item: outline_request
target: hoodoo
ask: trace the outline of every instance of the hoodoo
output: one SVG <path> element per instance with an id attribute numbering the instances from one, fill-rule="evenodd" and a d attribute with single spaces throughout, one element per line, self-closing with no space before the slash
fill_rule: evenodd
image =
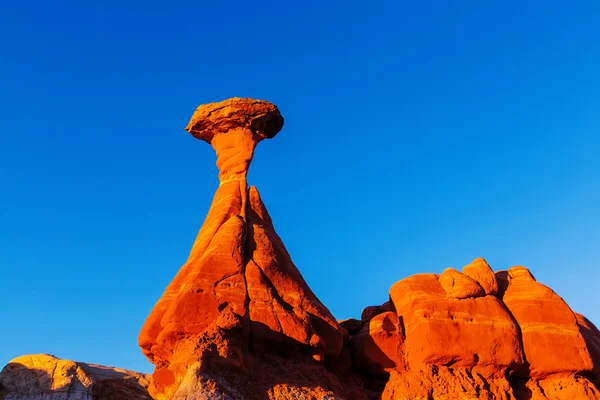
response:
<path id="1" fill-rule="evenodd" d="M 256 187 L 248 187 L 247 175 L 256 145 L 263 139 L 274 137 L 283 126 L 283 119 L 276 106 L 268 102 L 249 99 L 235 98 L 198 107 L 186 129 L 195 137 L 211 144 L 216 151 L 220 183 L 204 224 L 200 230 L 189 257 L 153 309 L 139 336 L 139 343 L 144 353 L 156 367 L 149 392 L 157 399 L 183 398 L 200 386 L 216 388 L 215 392 L 226 391 L 227 384 L 214 382 L 214 375 L 238 375 L 242 381 L 260 383 L 259 370 L 265 369 L 266 361 L 258 363 L 254 358 L 285 355 L 287 360 L 304 363 L 308 357 L 317 369 L 326 362 L 331 363 L 337 359 L 343 347 L 343 332 L 335 319 L 310 290 L 275 231 L 270 217 Z M 252 394 L 242 384 L 236 391 L 249 398 Z"/>

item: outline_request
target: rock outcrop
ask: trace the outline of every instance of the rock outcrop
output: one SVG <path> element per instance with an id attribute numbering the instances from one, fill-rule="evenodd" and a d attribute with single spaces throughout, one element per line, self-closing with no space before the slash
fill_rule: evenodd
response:
<path id="1" fill-rule="evenodd" d="M 293 399 L 330 400 L 600 400 L 600 332 L 588 319 L 573 312 L 561 297 L 535 279 L 529 270 L 521 266 L 495 272 L 482 257 L 459 269 L 448 268 L 439 274 L 419 274 L 402 279 L 391 286 L 387 303 L 365 307 L 359 318 L 337 321 L 309 288 L 281 241 L 257 189 L 247 184 L 247 173 L 258 142 L 275 136 L 283 126 L 283 119 L 275 105 L 264 101 L 236 98 L 198 107 L 186 129 L 195 137 L 211 144 L 216 151 L 220 185 L 187 260 L 152 309 L 139 335 L 139 344 L 147 358 L 156 366 L 151 378 L 133 372 L 61 360 L 48 356 L 28 356 L 13 360 L 0 375 L 0 400 L 81 400 L 112 399 L 199 400 L 256 400 Z"/>
<path id="2" fill-rule="evenodd" d="M 5 400 L 152 400 L 146 389 L 149 384 L 149 376 L 131 371 L 91 364 L 62 360 L 50 355 L 41 354 L 23 356 L 12 360 L 0 373 L 0 399 Z"/>

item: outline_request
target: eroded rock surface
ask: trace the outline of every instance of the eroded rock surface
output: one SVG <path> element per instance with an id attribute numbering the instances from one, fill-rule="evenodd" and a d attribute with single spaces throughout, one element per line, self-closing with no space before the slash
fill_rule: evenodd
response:
<path id="1" fill-rule="evenodd" d="M 91 364 L 62 360 L 50 355 L 40 354 L 19 357 L 12 360 L 0 373 L 0 399 L 7 400 L 152 400 L 146 389 L 149 384 L 149 376 L 131 371 Z"/>
<path id="2" fill-rule="evenodd" d="M 194 387 L 188 372 L 193 364 L 197 371 L 208 371 L 201 376 L 223 375 L 223 369 L 229 369 L 228 374 L 242 374 L 253 381 L 257 380 L 258 359 L 267 354 L 285 355 L 286 359 L 320 366 L 325 377 L 324 363 L 334 363 L 341 353 L 344 339 L 342 329 L 327 309 L 310 290 L 275 231 L 270 217 L 255 187 L 248 187 L 246 177 L 255 147 L 262 139 L 274 137 L 283 125 L 283 119 L 275 106 L 267 102 L 248 99 L 231 99 L 223 102 L 199 106 L 186 129 L 196 137 L 210 143 L 216 150 L 220 184 L 205 222 L 199 233 L 188 260 L 167 288 L 148 318 L 139 336 L 139 343 L 144 353 L 156 367 L 150 388 L 151 394 L 157 399 L 171 399 L 187 387 Z M 247 389 L 242 398 L 264 395 L 264 391 Z"/>

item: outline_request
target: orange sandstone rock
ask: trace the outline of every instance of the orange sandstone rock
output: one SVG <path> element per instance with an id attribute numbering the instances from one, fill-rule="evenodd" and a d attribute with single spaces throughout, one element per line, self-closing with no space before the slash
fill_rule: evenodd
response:
<path id="1" fill-rule="evenodd" d="M 398 354 L 401 345 L 402 339 L 397 315 L 393 312 L 385 312 L 374 317 L 367 323 L 362 328 L 351 340 L 349 344 L 354 366 L 375 375 L 383 375 L 395 368 L 399 359 Z"/>
<path id="2" fill-rule="evenodd" d="M 472 263 L 464 267 L 462 271 L 464 275 L 468 276 L 477 282 L 483 289 L 486 295 L 496 295 L 498 291 L 498 285 L 496 277 L 493 271 L 484 258 L 476 258 Z"/>
<path id="3" fill-rule="evenodd" d="M 381 400 L 515 400 L 512 389 L 508 381 L 503 377 L 485 377 L 477 373 L 473 373 L 466 369 L 456 369 L 440 366 L 430 365 L 419 371 L 392 371 L 389 379 L 381 396 Z M 527 396 L 516 400 L 530 400 Z"/>
<path id="4" fill-rule="evenodd" d="M 510 314 L 495 296 L 459 299 L 449 298 L 441 283 L 438 274 L 418 274 L 395 283 L 390 290 L 390 297 L 404 330 L 403 354 L 405 369 L 399 369 L 395 377 L 389 381 L 384 392 L 397 397 L 382 397 L 388 399 L 421 397 L 398 397 L 404 390 L 424 398 L 452 398 L 453 394 L 465 391 L 480 394 L 481 398 L 494 398 L 495 393 L 509 387 L 506 377 L 509 372 L 523 363 L 523 353 L 520 342 L 519 331 Z M 439 371 L 446 371 L 441 376 Z"/>
<path id="5" fill-rule="evenodd" d="M 584 339 L 578 326 L 576 316 L 563 299 L 546 286 L 536 281 L 530 271 L 523 267 L 512 267 L 507 274 L 500 273 L 496 275 L 504 281 L 502 285 L 503 289 L 500 295 L 503 302 L 519 325 L 524 350 L 527 363 L 518 371 L 519 375 L 534 378 L 539 380 L 554 375 L 571 375 L 593 370 L 593 364 Z"/>
<path id="6" fill-rule="evenodd" d="M 487 375 L 504 374 L 506 370 L 522 364 L 523 358 L 519 337 L 519 331 L 510 314 L 498 299 L 492 296 L 459 300 L 447 298 L 436 274 L 418 274 L 395 283 L 390 290 L 390 296 L 397 314 L 402 321 L 405 335 L 404 352 L 407 362 L 411 369 L 417 370 L 427 365 L 450 366 L 476 369 Z"/>
<path id="7" fill-rule="evenodd" d="M 199 139 L 209 142 L 216 149 L 220 183 L 205 222 L 200 231 L 187 261 L 167 288 L 150 314 L 139 336 L 139 343 L 147 357 L 156 367 L 149 390 L 155 399 L 170 399 L 177 393 L 182 396 L 180 388 L 192 365 L 199 365 L 200 371 L 215 371 L 210 368 L 232 368 L 240 374 L 252 373 L 254 356 L 262 356 L 264 352 L 286 353 L 297 358 L 305 355 L 319 362 L 336 359 L 342 351 L 343 333 L 337 322 L 312 292 L 293 263 L 276 231 L 256 189 L 247 185 L 246 177 L 256 144 L 266 138 L 273 138 L 283 125 L 283 119 L 274 105 L 263 101 L 234 98 L 223 102 L 199 106 L 186 129 Z"/>
<path id="8" fill-rule="evenodd" d="M 473 279 L 452 268 L 448 268 L 443 271 L 439 278 L 439 282 L 445 291 L 448 297 L 456 299 L 464 299 L 484 296 L 485 292 L 481 286 Z"/>

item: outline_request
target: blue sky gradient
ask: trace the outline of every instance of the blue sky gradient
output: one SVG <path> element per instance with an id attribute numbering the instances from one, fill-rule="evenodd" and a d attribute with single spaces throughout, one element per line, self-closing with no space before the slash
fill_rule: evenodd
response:
<path id="1" fill-rule="evenodd" d="M 248 179 L 259 189 L 282 239 L 311 288 L 337 318 L 358 317 L 363 307 L 384 302 L 391 284 L 407 275 L 461 267 L 481 255 L 497 270 L 523 264 L 574 308 L 600 324 L 600 112 L 600 2 L 583 2 L 316 2 L 165 2 L 108 0 L 101 2 L 61 1 L 5 2 L 0 5 L 0 108 L 0 316 L 0 364 L 26 353 L 50 353 L 59 357 L 144 371 L 152 370 L 137 346 L 137 335 L 148 313 L 186 258 L 218 185 L 213 149 L 182 131 L 197 105 L 237 96 L 264 99 L 276 103 L 287 121 L 276 139 L 260 143 Z"/>

